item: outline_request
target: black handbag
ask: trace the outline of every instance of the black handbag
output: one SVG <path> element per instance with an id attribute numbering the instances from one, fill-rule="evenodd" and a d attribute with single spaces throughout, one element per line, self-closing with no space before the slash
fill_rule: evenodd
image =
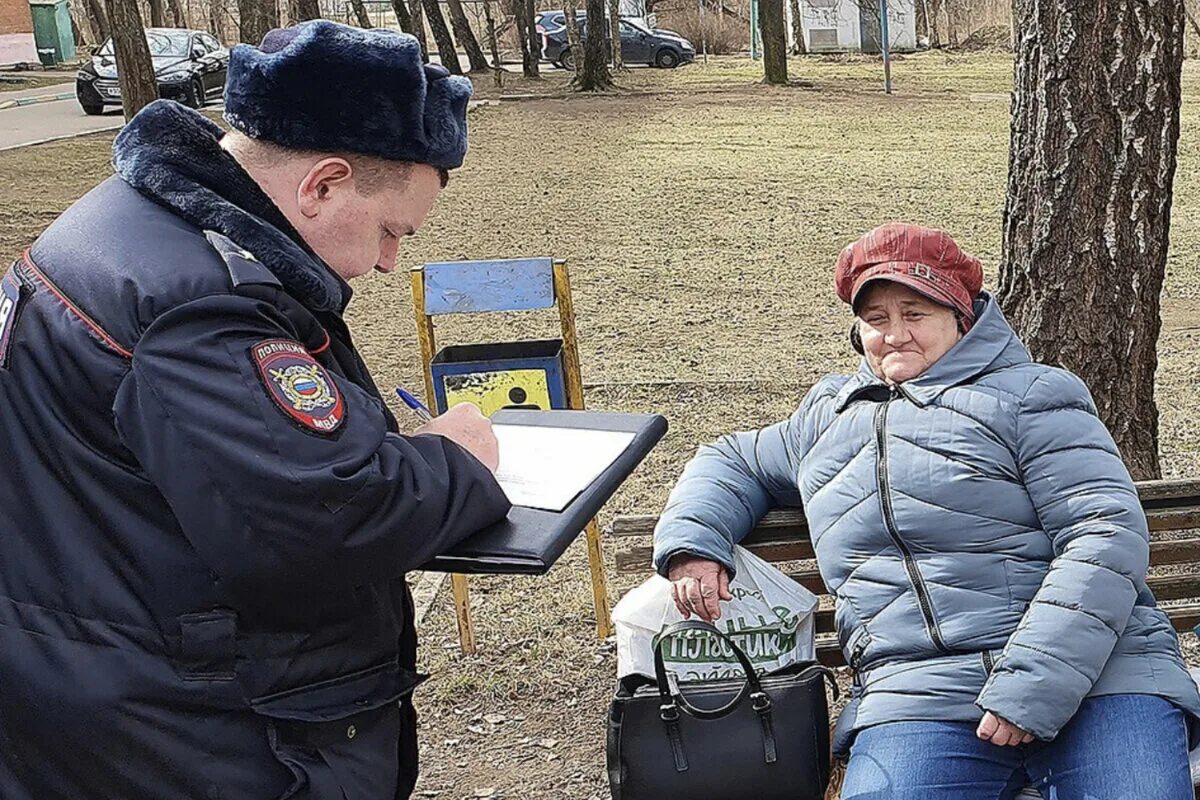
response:
<path id="1" fill-rule="evenodd" d="M 823 800 L 830 771 L 829 711 L 824 686 L 828 682 L 837 698 L 837 688 L 829 668 L 813 663 L 800 664 L 775 674 L 760 676 L 739 646 L 713 625 L 699 621 L 684 621 L 665 628 L 655 643 L 656 682 L 638 675 L 622 679 L 610 708 L 607 742 L 607 763 L 612 800 Z M 689 682 L 682 684 L 665 670 L 662 649 L 668 638 L 690 631 L 703 631 L 723 639 L 744 669 L 745 679 Z"/>

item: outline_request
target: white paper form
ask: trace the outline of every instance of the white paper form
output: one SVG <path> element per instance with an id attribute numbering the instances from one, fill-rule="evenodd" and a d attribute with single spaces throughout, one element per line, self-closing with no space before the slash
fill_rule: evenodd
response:
<path id="1" fill-rule="evenodd" d="M 626 450 L 635 437 L 632 432 L 610 431 L 540 426 L 495 424 L 494 430 L 499 443 L 499 466 L 496 476 L 507 497 L 514 505 L 561 512 Z"/>

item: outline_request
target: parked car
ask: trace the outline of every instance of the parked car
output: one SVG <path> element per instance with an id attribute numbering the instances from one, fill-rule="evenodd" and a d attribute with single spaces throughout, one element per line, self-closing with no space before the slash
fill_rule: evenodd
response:
<path id="1" fill-rule="evenodd" d="M 625 64 L 642 63 L 661 68 L 674 68 L 680 65 L 693 62 L 695 58 L 695 48 L 688 40 L 676 33 L 668 30 L 647 28 L 630 19 L 622 19 L 620 23 L 621 55 Z M 543 30 L 543 58 L 563 68 L 573 70 L 576 62 L 575 54 L 570 50 L 565 23 L 565 15 L 560 11 L 538 14 L 537 23 Z M 586 18 L 579 17 L 580 36 L 586 36 Z"/>
<path id="2" fill-rule="evenodd" d="M 146 29 L 146 36 L 158 85 L 160 97 L 178 100 L 195 109 L 212 99 L 223 95 L 230 53 L 208 32 L 170 28 Z M 105 106 L 122 104 L 112 38 L 103 43 L 89 61 L 76 74 L 76 96 L 83 110 L 88 115 L 102 114 Z"/>

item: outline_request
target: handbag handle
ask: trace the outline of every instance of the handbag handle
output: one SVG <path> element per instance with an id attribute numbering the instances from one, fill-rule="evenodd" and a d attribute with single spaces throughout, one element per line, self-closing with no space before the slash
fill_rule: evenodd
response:
<path id="1" fill-rule="evenodd" d="M 753 698 L 756 711 L 762 712 L 770 707 L 770 698 L 763 692 L 758 675 L 749 658 L 731 638 L 712 624 L 699 620 L 688 620 L 672 624 L 662 631 L 656 641 L 654 654 L 656 679 L 660 695 L 663 701 L 663 714 L 669 714 L 668 708 L 676 706 L 695 718 L 708 720 L 721 718 L 732 712 L 749 694 Z M 662 650 L 664 643 L 677 635 L 694 631 L 704 632 L 717 637 L 728 645 L 745 672 L 745 681 L 740 692 L 728 703 L 720 708 L 709 710 L 698 708 L 689 703 L 675 681 L 668 680 Z"/>

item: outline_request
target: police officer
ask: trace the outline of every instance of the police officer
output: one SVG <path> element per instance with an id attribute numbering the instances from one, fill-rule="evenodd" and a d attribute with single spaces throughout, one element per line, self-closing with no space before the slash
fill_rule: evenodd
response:
<path id="1" fill-rule="evenodd" d="M 510 506 L 493 477 L 498 448 L 487 422 L 470 408 L 452 410 L 412 436 L 400 435 L 352 341 L 342 315 L 352 294 L 345 280 L 393 266 L 399 240 L 420 228 L 447 176 L 464 159 L 469 82 L 423 64 L 415 39 L 392 31 L 364 31 L 322 21 L 268 34 L 260 48 L 234 47 L 227 86 L 228 135 L 203 116 L 168 101 L 154 102 L 125 127 L 114 146 L 115 173 L 57 219 L 0 280 L 0 798 L 7 800 L 271 800 L 373 800 L 408 797 L 415 780 L 415 633 L 404 573 L 505 515 Z"/>

